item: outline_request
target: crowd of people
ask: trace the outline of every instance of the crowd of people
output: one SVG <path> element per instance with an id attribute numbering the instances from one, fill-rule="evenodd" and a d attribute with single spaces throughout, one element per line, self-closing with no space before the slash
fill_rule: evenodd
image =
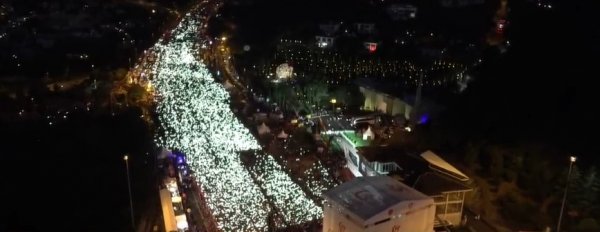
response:
<path id="1" fill-rule="evenodd" d="M 265 231 L 269 229 L 269 218 L 282 218 L 282 224 L 275 224 L 277 228 L 302 224 L 311 221 L 318 220 L 322 214 L 322 209 L 292 179 L 285 169 L 269 155 L 256 156 L 256 162 L 251 166 L 244 164 L 239 156 L 241 151 L 261 149 L 258 142 L 250 132 L 236 117 L 229 107 L 230 96 L 223 86 L 215 81 L 205 66 L 196 57 L 195 47 L 203 41 L 198 41 L 197 30 L 203 26 L 195 14 L 187 14 L 168 39 L 159 41 L 152 49 L 158 56 L 148 72 L 152 77 L 151 82 L 156 94 L 158 119 L 160 129 L 156 139 L 158 145 L 179 150 L 187 155 L 190 166 L 200 185 L 208 206 L 212 211 L 221 231 Z"/>

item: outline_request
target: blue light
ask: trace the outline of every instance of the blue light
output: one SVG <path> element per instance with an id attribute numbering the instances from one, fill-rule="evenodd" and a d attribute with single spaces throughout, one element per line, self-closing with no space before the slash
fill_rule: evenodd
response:
<path id="1" fill-rule="evenodd" d="M 429 120 L 429 116 L 426 114 L 425 114 L 421 116 L 418 122 L 418 124 L 423 124 L 428 122 Z"/>

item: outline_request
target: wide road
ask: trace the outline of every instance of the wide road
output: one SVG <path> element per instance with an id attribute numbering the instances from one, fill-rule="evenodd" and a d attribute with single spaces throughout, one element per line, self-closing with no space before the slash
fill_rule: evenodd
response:
<path id="1" fill-rule="evenodd" d="M 207 47 L 206 22 L 217 9 L 219 2 L 204 1 L 182 16 L 181 22 L 150 49 L 146 53 L 148 57 L 142 57 L 137 72 L 149 81 L 151 88 L 155 94 L 156 110 L 159 126 L 156 141 L 157 145 L 172 149 L 177 149 L 186 155 L 190 167 L 200 187 L 192 196 L 192 201 L 199 205 L 195 210 L 200 211 L 207 208 L 213 214 L 199 221 L 215 221 L 220 231 L 266 231 L 305 223 L 320 218 L 323 211 L 291 178 L 284 167 L 280 166 L 271 155 L 258 155 L 253 166 L 245 165 L 240 158 L 240 152 L 260 149 L 258 142 L 230 109 L 230 95 L 221 84 L 216 82 L 207 68 L 198 57 L 202 47 Z M 274 216 L 271 212 L 277 212 Z"/>

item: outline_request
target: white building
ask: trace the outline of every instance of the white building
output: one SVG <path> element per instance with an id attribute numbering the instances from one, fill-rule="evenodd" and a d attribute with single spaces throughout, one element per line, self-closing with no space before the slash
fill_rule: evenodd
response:
<path id="1" fill-rule="evenodd" d="M 414 101 L 410 101 L 407 99 L 402 99 L 365 86 L 360 86 L 359 88 L 360 92 L 364 95 L 365 99 L 363 106 L 364 110 L 379 111 L 383 113 L 389 114 L 393 116 L 398 115 L 403 115 L 407 119 L 411 119 L 413 107 L 414 107 Z"/>
<path id="2" fill-rule="evenodd" d="M 324 36 L 315 36 L 316 40 L 316 43 L 318 47 L 323 48 L 327 48 L 333 46 L 334 41 L 334 37 Z"/>
<path id="3" fill-rule="evenodd" d="M 364 177 L 356 178 L 332 189 L 324 194 L 325 203 L 324 208 L 323 232 L 379 232 L 383 231 L 400 232 L 432 232 L 434 227 L 435 207 L 433 199 L 404 184 L 386 176 L 377 176 L 375 177 Z"/>

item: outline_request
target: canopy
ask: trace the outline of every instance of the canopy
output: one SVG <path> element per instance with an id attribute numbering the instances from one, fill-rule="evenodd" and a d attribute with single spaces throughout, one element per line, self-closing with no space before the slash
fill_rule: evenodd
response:
<path id="1" fill-rule="evenodd" d="M 421 154 L 421 157 L 426 160 L 429 164 L 430 168 L 436 171 L 440 172 L 453 178 L 457 179 L 461 181 L 468 181 L 469 177 L 450 164 L 440 157 L 436 155 L 436 154 L 429 150 Z"/>

